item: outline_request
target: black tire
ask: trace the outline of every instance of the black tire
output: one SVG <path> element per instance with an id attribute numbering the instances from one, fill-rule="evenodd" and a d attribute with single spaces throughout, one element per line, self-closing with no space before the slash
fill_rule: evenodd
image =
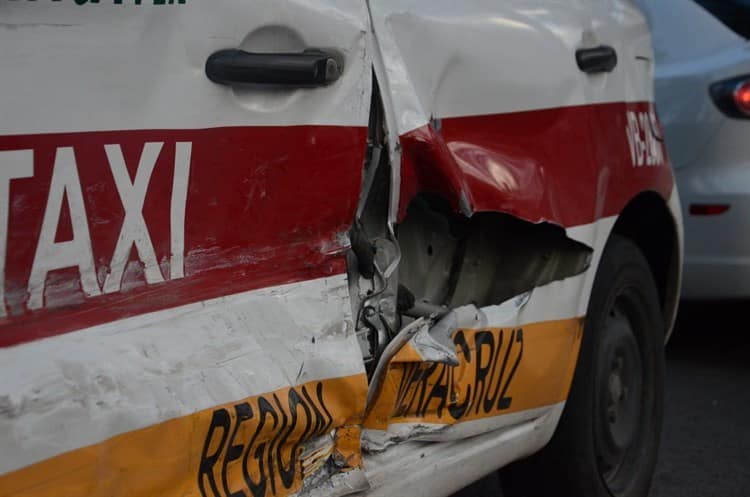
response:
<path id="1" fill-rule="evenodd" d="M 606 247 L 595 281 L 585 323 L 582 346 L 569 397 L 559 424 L 551 441 L 541 452 L 502 469 L 500 473 L 505 497 L 647 497 L 656 463 L 663 416 L 664 324 L 655 283 L 647 262 L 638 247 L 629 239 L 613 235 Z"/>

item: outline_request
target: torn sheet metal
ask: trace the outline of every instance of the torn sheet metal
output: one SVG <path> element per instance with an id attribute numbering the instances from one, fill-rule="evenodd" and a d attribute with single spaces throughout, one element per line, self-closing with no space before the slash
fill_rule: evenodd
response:
<path id="1" fill-rule="evenodd" d="M 424 321 L 415 321 L 413 329 L 405 329 L 409 334 L 376 372 L 381 374 L 374 392 L 371 384 L 364 428 L 363 445 L 366 451 L 377 452 L 403 440 L 448 441 L 479 434 L 540 416 L 552 406 L 565 400 L 572 378 L 582 335 L 583 318 L 558 319 L 553 321 L 523 323 L 520 314 L 532 297 L 528 292 L 499 305 L 478 309 L 471 305 L 456 309 L 431 326 Z"/>

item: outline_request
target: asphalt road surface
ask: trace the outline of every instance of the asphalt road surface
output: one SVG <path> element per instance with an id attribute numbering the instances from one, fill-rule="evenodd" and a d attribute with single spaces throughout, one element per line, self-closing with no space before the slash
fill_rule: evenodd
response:
<path id="1" fill-rule="evenodd" d="M 750 497 L 750 329 L 747 318 L 750 313 L 750 302 L 740 303 L 702 304 L 683 305 L 674 336 L 667 349 L 667 367 L 665 420 L 660 457 L 650 497 Z M 503 497 L 498 478 L 493 475 L 457 493 L 452 497 Z"/>

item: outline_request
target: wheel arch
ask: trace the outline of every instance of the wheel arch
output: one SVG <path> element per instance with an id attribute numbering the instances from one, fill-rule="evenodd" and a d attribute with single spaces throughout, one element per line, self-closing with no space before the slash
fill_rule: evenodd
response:
<path id="1" fill-rule="evenodd" d="M 680 295 L 682 263 L 682 248 L 680 221 L 672 207 L 672 202 L 667 202 L 657 192 L 647 191 L 639 194 L 628 203 L 618 218 L 611 232 L 631 239 L 644 253 L 658 288 L 665 325 L 665 341 L 669 339 L 673 328 Z"/>

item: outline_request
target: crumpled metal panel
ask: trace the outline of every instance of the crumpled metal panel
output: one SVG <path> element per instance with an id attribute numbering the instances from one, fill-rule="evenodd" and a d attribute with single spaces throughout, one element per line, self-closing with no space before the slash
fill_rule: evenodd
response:
<path id="1" fill-rule="evenodd" d="M 575 318 L 527 323 L 521 317 L 522 311 L 531 299 L 531 294 L 523 294 L 500 305 L 479 309 L 472 305 L 456 309 L 436 322 L 421 319 L 414 322 L 397 337 L 393 349 L 387 352 L 371 383 L 365 420 L 364 449 L 370 452 L 380 452 L 394 444 L 409 440 L 443 441 L 460 439 L 538 417 L 555 405 L 565 400 L 574 371 L 582 333 L 583 319 Z"/>

